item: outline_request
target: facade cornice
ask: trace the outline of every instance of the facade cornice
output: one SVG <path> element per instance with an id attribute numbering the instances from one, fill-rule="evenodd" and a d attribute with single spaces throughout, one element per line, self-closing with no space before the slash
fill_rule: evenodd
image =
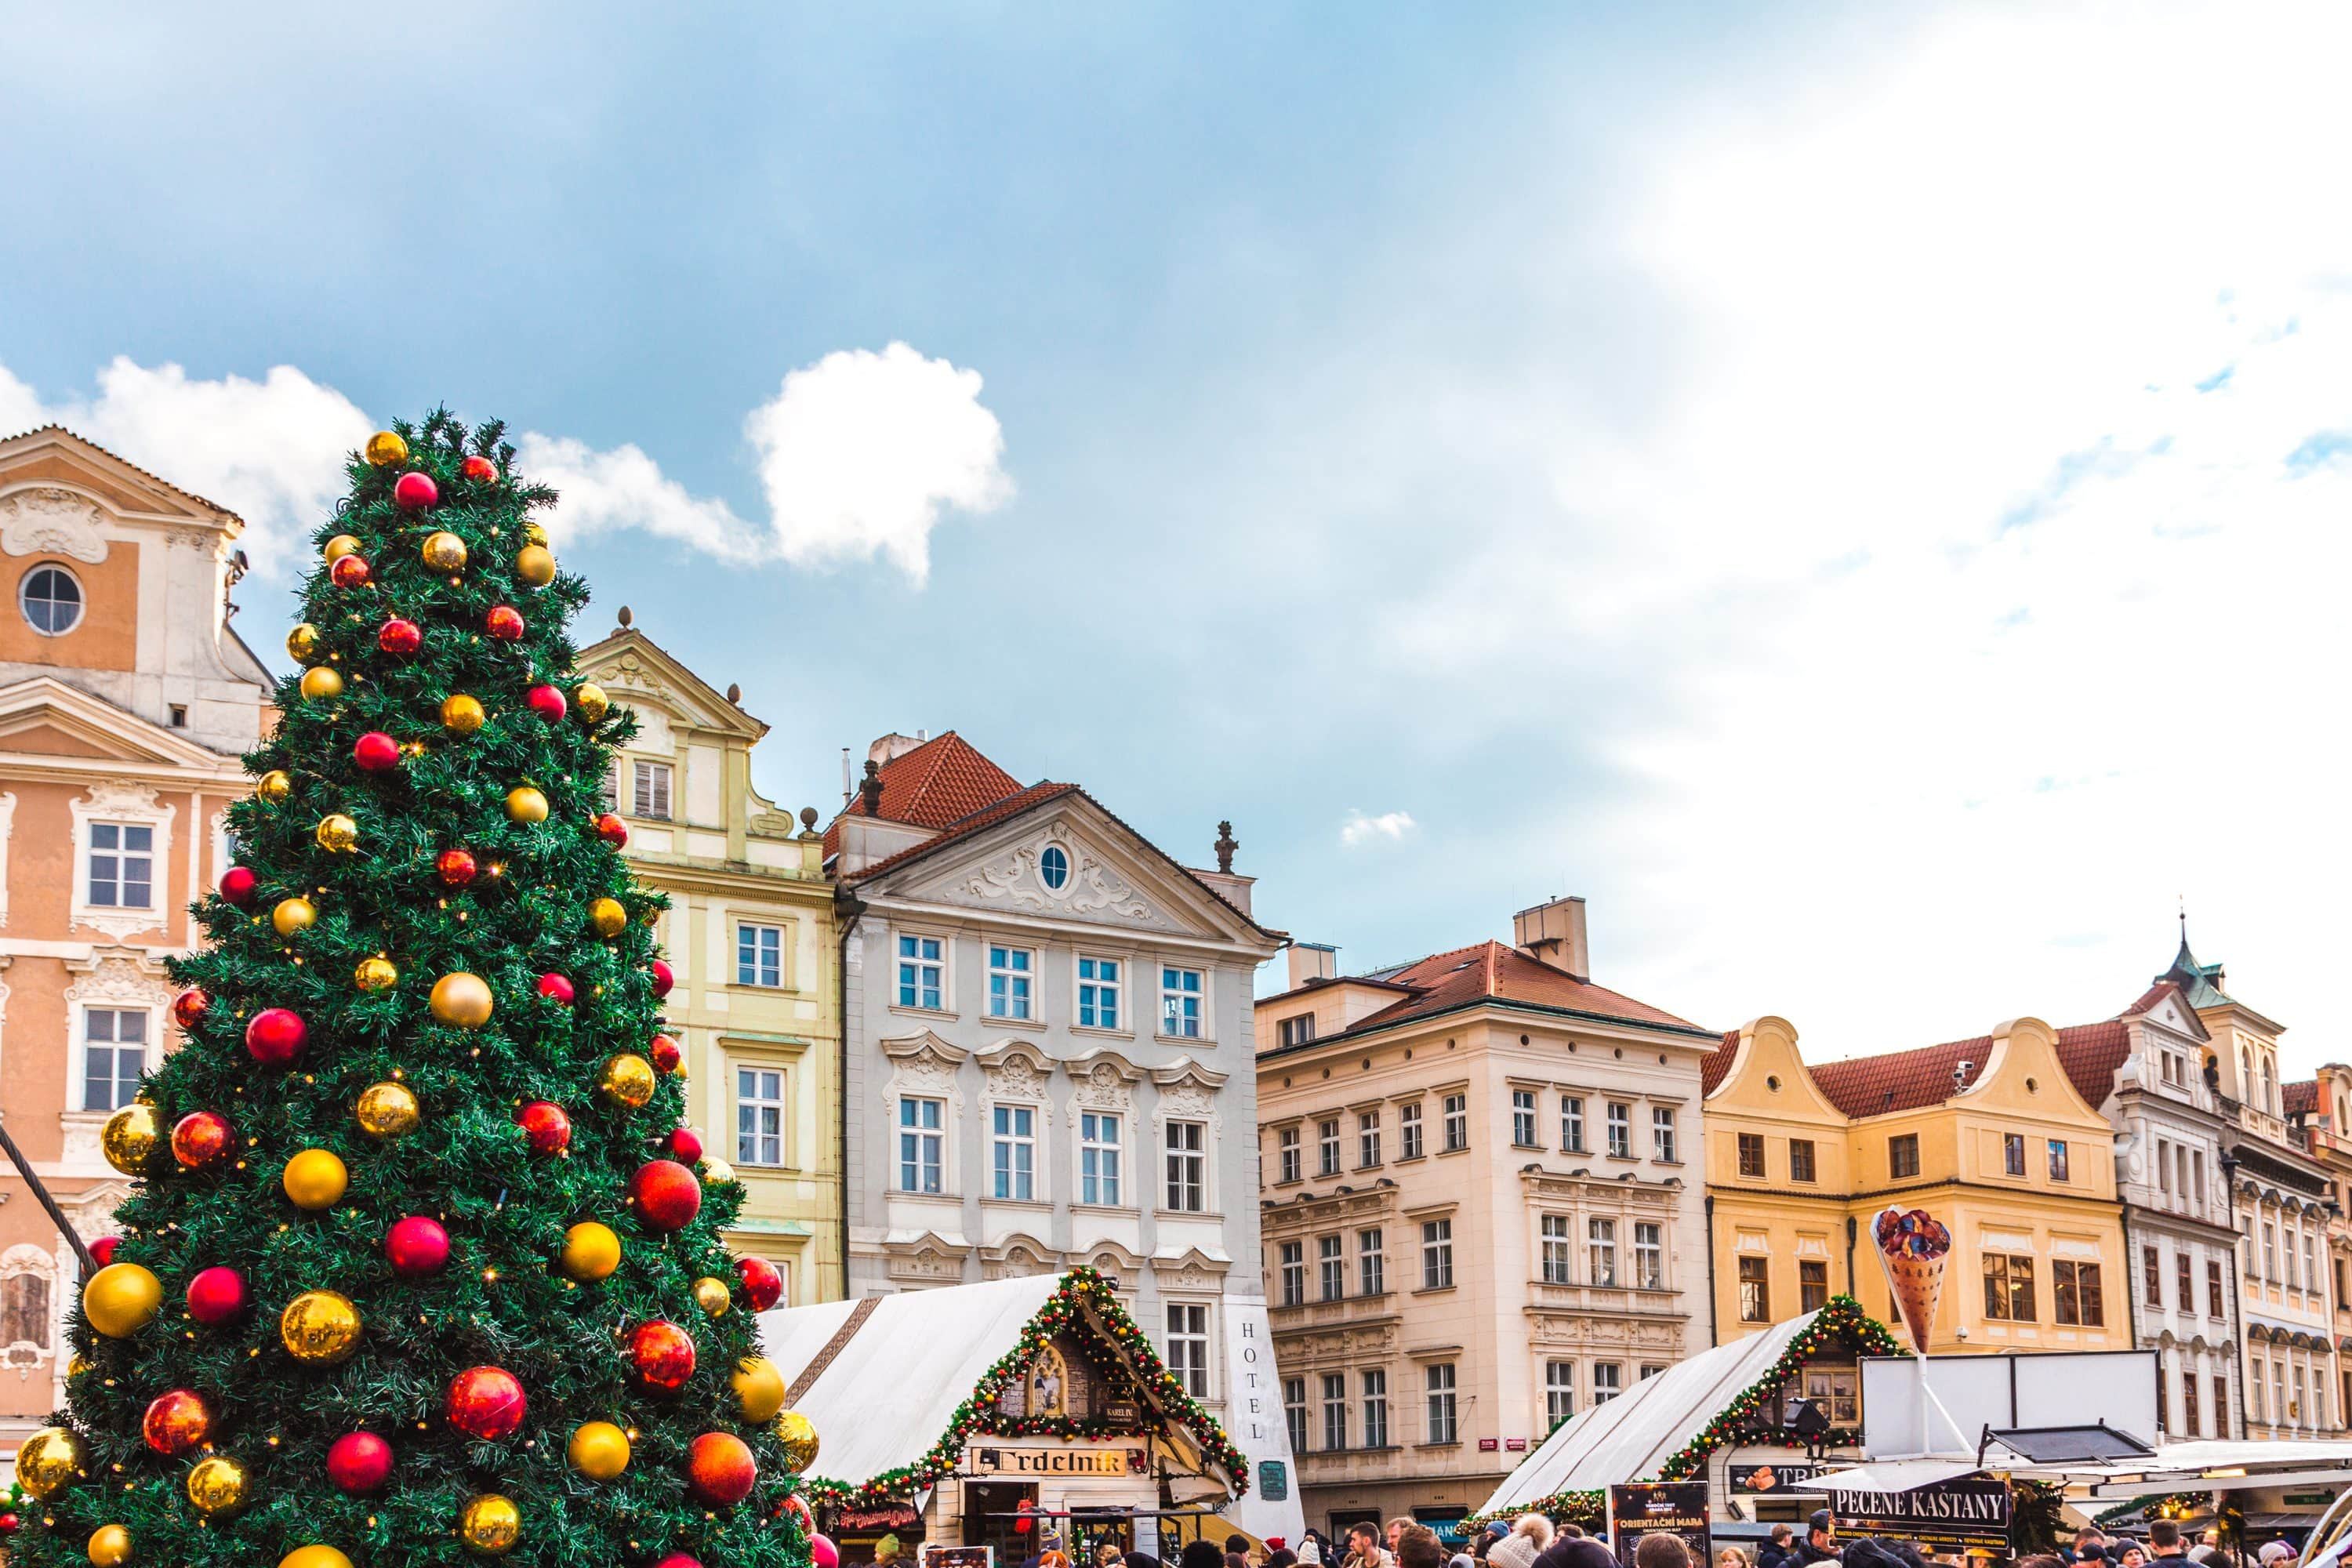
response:
<path id="1" fill-rule="evenodd" d="M 1492 996 L 1471 999 L 1449 1007 L 1382 1025 L 1364 1026 L 1260 1054 L 1259 1062 L 1310 1059 L 1320 1050 L 1360 1047 L 1387 1037 L 1443 1032 L 1434 1026 L 1450 1019 L 1457 1029 L 1465 1016 L 1485 1013 L 1499 1018 L 1531 1017 L 1573 1020 L 1606 1038 L 1614 1031 L 1626 1031 L 1627 1042 L 1649 1046 L 1664 1045 L 1702 1055 L 1721 1046 L 1721 1034 L 1690 1026 L 1660 1024 Z"/>
<path id="2" fill-rule="evenodd" d="M 1129 947 L 1140 951 L 1174 949 L 1225 954 L 1248 961 L 1254 967 L 1269 950 L 1256 943 L 1178 932 L 1159 932 L 1076 920 L 1054 920 L 992 909 L 935 902 L 882 891 L 867 883 L 856 884 L 856 898 L 866 910 L 886 914 L 904 914 L 925 923 L 1047 933 L 1082 946 Z"/>
<path id="3" fill-rule="evenodd" d="M 814 903 L 830 904 L 835 901 L 835 884 L 826 879 L 803 876 L 782 868 L 763 868 L 743 862 L 713 862 L 666 854 L 630 851 L 626 856 L 634 873 L 643 880 L 656 885 L 690 883 L 698 889 L 724 888 L 772 896 L 779 894 Z"/>

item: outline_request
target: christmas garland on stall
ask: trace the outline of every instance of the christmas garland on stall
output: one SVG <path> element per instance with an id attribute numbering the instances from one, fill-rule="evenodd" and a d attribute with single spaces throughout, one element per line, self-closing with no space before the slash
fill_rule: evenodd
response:
<path id="1" fill-rule="evenodd" d="M 2116 1505 L 2095 1516 L 2092 1522 L 2104 1526 L 2143 1513 L 2151 1521 L 2161 1518 L 2178 1521 L 2213 1511 L 2213 1495 L 2209 1491 L 2144 1495 Z"/>
<path id="2" fill-rule="evenodd" d="M 1227 1468 L 1241 1493 L 1250 1485 L 1249 1461 L 1163 1362 L 1148 1336 L 1129 1316 L 1109 1282 L 1093 1268 L 1076 1267 L 1065 1274 L 1055 1294 L 1023 1329 L 1019 1343 L 992 1365 L 955 1411 L 945 1434 L 912 1465 L 893 1468 L 856 1485 L 813 1477 L 802 1477 L 799 1491 L 814 1504 L 856 1506 L 904 1498 L 954 1471 L 967 1441 L 974 1436 L 1035 1436 L 1105 1441 L 1133 1436 L 1102 1417 L 1002 1417 L 993 1408 L 1004 1390 L 1024 1375 L 1055 1336 L 1067 1329 L 1088 1333 L 1125 1354 L 1136 1370 L 1139 1394 L 1150 1397 L 1200 1441 L 1205 1458 Z"/>

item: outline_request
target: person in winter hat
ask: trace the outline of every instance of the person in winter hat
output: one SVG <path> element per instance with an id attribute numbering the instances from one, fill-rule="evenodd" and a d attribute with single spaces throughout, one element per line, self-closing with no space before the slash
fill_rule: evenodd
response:
<path id="1" fill-rule="evenodd" d="M 1519 1517 L 1513 1524 L 1510 1534 L 1489 1548 L 1486 1560 L 1491 1568 L 1532 1568 L 1536 1559 L 1550 1545 L 1553 1531 L 1549 1519 L 1540 1512 L 1529 1512 Z"/>

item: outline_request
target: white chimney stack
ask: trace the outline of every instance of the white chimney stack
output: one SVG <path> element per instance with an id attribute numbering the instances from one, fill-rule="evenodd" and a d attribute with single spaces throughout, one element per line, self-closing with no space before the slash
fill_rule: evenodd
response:
<path id="1" fill-rule="evenodd" d="M 1591 966 L 1585 901 L 1581 896 L 1569 896 L 1518 911 L 1514 917 L 1514 945 L 1535 959 L 1563 971 L 1580 983 L 1591 979 Z"/>

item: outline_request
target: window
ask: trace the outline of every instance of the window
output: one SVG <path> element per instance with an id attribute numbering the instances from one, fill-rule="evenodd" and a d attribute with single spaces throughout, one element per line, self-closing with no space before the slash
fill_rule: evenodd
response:
<path id="1" fill-rule="evenodd" d="M 1318 1238 L 1321 1300 L 1328 1301 L 1340 1300 L 1345 1297 L 1345 1264 L 1342 1237 L 1336 1234 Z"/>
<path id="2" fill-rule="evenodd" d="M 2169 1194 L 2173 1192 L 2171 1151 L 2172 1147 L 2168 1142 L 2159 1139 L 2157 1143 L 2155 1162 L 2159 1193 Z"/>
<path id="3" fill-rule="evenodd" d="M 2306 1290 L 2315 1291 L 2320 1288 L 2316 1267 L 2314 1237 L 2306 1231 L 2302 1241 L 2304 1262 L 2304 1286 Z"/>
<path id="4" fill-rule="evenodd" d="M 2144 1303 L 2152 1308 L 2161 1308 L 2161 1263 L 2159 1248 L 2148 1245 L 2142 1249 Z M 2184 1254 L 2183 1264 L 2187 1261 Z"/>
<path id="5" fill-rule="evenodd" d="M 1423 1107 L 1417 1102 L 1408 1102 L 1399 1107 L 1400 1126 L 1401 1159 L 1410 1160 L 1423 1157 Z"/>
<path id="6" fill-rule="evenodd" d="M 942 1191 L 944 1101 L 938 1099 L 902 1097 L 898 1104 L 900 1191 L 911 1193 L 938 1194 Z"/>
<path id="7" fill-rule="evenodd" d="M 1118 960 L 1081 956 L 1078 961 L 1077 1025 L 1082 1027 L 1115 1030 L 1120 1027 L 1121 963 Z"/>
<path id="8" fill-rule="evenodd" d="M 1324 1421 L 1323 1447 L 1325 1451 L 1339 1451 L 1347 1448 L 1348 1405 L 1346 1378 L 1344 1373 L 1326 1373 L 1322 1379 L 1322 1398 Z"/>
<path id="9" fill-rule="evenodd" d="M 1916 1177 L 1920 1172 L 1918 1138 L 1916 1134 L 1904 1134 L 1890 1137 L 1888 1142 L 1889 1177 L 1895 1179 Z"/>
<path id="10" fill-rule="evenodd" d="M 1588 1221 L 1588 1237 L 1590 1269 L 1588 1280 L 1593 1286 L 1613 1286 L 1617 1284 L 1615 1222 L 1612 1219 L 1593 1218 Z"/>
<path id="11" fill-rule="evenodd" d="M 2194 1181 L 2189 1194 L 2192 1206 L 2201 1207 L 2206 1200 L 2205 1163 L 2203 1151 L 2198 1150 L 2193 1152 L 2191 1163 Z"/>
<path id="12" fill-rule="evenodd" d="M 1675 1112 L 1671 1108 L 1653 1107 L 1653 1160 L 1664 1163 L 1676 1163 L 1678 1159 L 1675 1118 Z"/>
<path id="13" fill-rule="evenodd" d="M 1035 1149 L 1034 1107 L 1000 1105 L 992 1108 L 992 1192 L 995 1198 L 1025 1201 L 1033 1200 Z"/>
<path id="14" fill-rule="evenodd" d="M 1622 1391 L 1622 1368 L 1617 1363 L 1594 1363 L 1593 1371 L 1592 1403 L 1597 1406 L 1616 1397 Z"/>
<path id="15" fill-rule="evenodd" d="M 1195 1214 L 1205 1211 L 1205 1124 L 1198 1121 L 1171 1121 L 1165 1124 L 1165 1142 L 1168 1210 Z"/>
<path id="16" fill-rule="evenodd" d="M 2021 1321 L 2036 1321 L 2033 1293 L 2033 1259 L 2030 1257 L 1987 1253 L 1983 1258 L 1985 1316 L 1989 1319 Z"/>
<path id="17" fill-rule="evenodd" d="M 89 825 L 88 903 L 95 908 L 146 909 L 152 907 L 153 830 L 152 826 L 94 822 Z"/>
<path id="18" fill-rule="evenodd" d="M 1454 1283 L 1451 1223 L 1450 1218 L 1426 1221 L 1422 1225 L 1422 1241 L 1423 1289 L 1433 1289 L 1451 1287 Z"/>
<path id="19" fill-rule="evenodd" d="M 1811 1140 L 1791 1140 L 1790 1146 L 1790 1178 L 1794 1183 L 1811 1184 L 1816 1182 L 1815 1144 Z"/>
<path id="20" fill-rule="evenodd" d="M 940 938 L 902 934 L 898 938 L 898 1005 L 902 1007 L 942 1011 L 942 943 Z"/>
<path id="21" fill-rule="evenodd" d="M 1359 1113 L 1359 1168 L 1370 1168 L 1381 1164 L 1381 1120 L 1379 1111 L 1375 1110 Z"/>
<path id="22" fill-rule="evenodd" d="M 1360 1373 L 1363 1400 L 1363 1445 L 1368 1448 L 1385 1448 L 1390 1445 L 1388 1386 L 1384 1369 L 1368 1369 Z"/>
<path id="23" fill-rule="evenodd" d="M 635 758 L 633 762 L 632 815 L 656 820 L 669 820 L 671 816 L 671 764 Z"/>
<path id="24" fill-rule="evenodd" d="M 1285 1241 L 1279 1247 L 1280 1304 L 1285 1307 L 1295 1307 L 1304 1304 L 1306 1298 L 1306 1277 L 1303 1243 L 1298 1241 Z"/>
<path id="25" fill-rule="evenodd" d="M 1738 1282 L 1740 1321 L 1753 1323 L 1768 1323 L 1771 1321 L 1769 1291 L 1769 1258 L 1743 1255 L 1738 1260 Z"/>
<path id="26" fill-rule="evenodd" d="M 1638 1288 L 1651 1289 L 1664 1289 L 1662 1228 L 1658 1223 L 1638 1222 L 1633 1226 L 1634 1248 L 1634 1276 L 1633 1283 Z"/>
<path id="27" fill-rule="evenodd" d="M 1539 1219 L 1541 1271 L 1542 1281 L 1549 1284 L 1567 1285 L 1572 1282 L 1572 1244 L 1569 1218 L 1565 1215 L 1545 1215 Z"/>
<path id="28" fill-rule="evenodd" d="M 1609 1102 L 1606 1108 L 1608 1153 L 1612 1157 L 1632 1159 L 1630 1130 L 1630 1109 L 1625 1103 Z"/>
<path id="29" fill-rule="evenodd" d="M 1277 1162 L 1279 1184 L 1297 1183 L 1302 1179 L 1302 1156 L 1299 1129 L 1286 1126 L 1277 1131 Z"/>
<path id="30" fill-rule="evenodd" d="M 1738 1175 L 1743 1178 L 1761 1179 L 1766 1176 L 1765 1140 L 1762 1135 L 1744 1132 L 1737 1135 Z"/>
<path id="31" fill-rule="evenodd" d="M 84 601 L 80 586 L 72 575 L 61 567 L 47 564 L 37 566 L 25 576 L 19 589 L 20 609 L 30 626 L 44 636 L 60 636 L 73 629 L 82 616 Z"/>
<path id="32" fill-rule="evenodd" d="M 1584 1102 L 1581 1097 L 1562 1095 L 1560 1102 L 1562 1131 L 1562 1151 L 1568 1152 L 1582 1152 L 1586 1151 L 1584 1114 Z"/>
<path id="33" fill-rule="evenodd" d="M 1425 1379 L 1428 1432 L 1427 1441 L 1432 1445 L 1452 1444 L 1458 1441 L 1455 1367 L 1453 1363 L 1438 1363 L 1425 1367 Z"/>
<path id="34" fill-rule="evenodd" d="M 737 1074 L 737 1100 L 738 1119 L 737 1162 L 752 1165 L 781 1166 L 783 1163 L 782 1129 L 784 1111 L 784 1074 L 781 1069 L 739 1067 Z"/>
<path id="35" fill-rule="evenodd" d="M 1662 1374 L 1665 1369 L 1664 1363 L 1645 1363 L 1641 1364 L 1638 1370 L 1639 1380 L 1645 1381 Z"/>
<path id="36" fill-rule="evenodd" d="M 988 1016 L 1013 1020 L 1032 1019 L 1032 975 L 1034 954 L 1030 950 L 991 944 L 989 951 L 988 992 Z"/>
<path id="37" fill-rule="evenodd" d="M 1318 1174 L 1325 1176 L 1337 1176 L 1340 1172 L 1340 1123 L 1336 1120 L 1325 1120 L 1318 1124 Z"/>
<path id="38" fill-rule="evenodd" d="M 2025 1140 L 2022 1134 L 2010 1133 L 2003 1137 L 2005 1174 L 2022 1178 L 2026 1173 L 2025 1152 Z"/>
<path id="39" fill-rule="evenodd" d="M 1307 1418 L 1306 1384 L 1305 1378 L 1285 1378 L 1281 1386 L 1292 1454 L 1297 1455 L 1307 1452 Z"/>
<path id="40" fill-rule="evenodd" d="M 2052 1139 L 2047 1142 L 2049 1177 L 2053 1182 L 2064 1183 L 2070 1181 L 2068 1144 L 2064 1140 Z"/>
<path id="41" fill-rule="evenodd" d="M 1202 973 L 1197 970 L 1163 966 L 1161 973 L 1161 1036 L 1169 1037 L 1201 1038 Z"/>
<path id="42" fill-rule="evenodd" d="M 1384 1275 L 1384 1233 L 1380 1228 L 1360 1230 L 1358 1234 L 1359 1279 L 1360 1294 L 1378 1297 L 1385 1292 Z"/>
<path id="43" fill-rule="evenodd" d="M 2199 1398 L 2199 1380 L 2193 1373 L 2185 1373 L 2182 1381 L 2182 1436 L 2192 1439 L 2203 1436 Z"/>
<path id="44" fill-rule="evenodd" d="M 1041 851 L 1039 861 L 1039 879 L 1048 889 L 1058 890 L 1065 887 L 1069 879 L 1070 867 L 1066 851 L 1057 845 L 1049 845 Z"/>
<path id="45" fill-rule="evenodd" d="M 1316 1037 L 1315 1015 L 1308 1013 L 1279 1020 L 1277 1026 L 1278 1044 L 1285 1047 L 1301 1045 L 1311 1042 Z"/>
<path id="46" fill-rule="evenodd" d="M 2101 1268 L 2099 1264 L 2061 1259 L 2053 1262 L 2055 1322 L 2063 1325 L 2104 1326 L 2104 1313 Z"/>
<path id="47" fill-rule="evenodd" d="M 1828 1414 L 1833 1426 L 1850 1427 L 1859 1426 L 1859 1367 L 1824 1366 L 1814 1364 L 1805 1369 L 1804 1396 Z"/>
<path id="48" fill-rule="evenodd" d="M 2212 1405 L 2216 1412 L 2219 1427 L 2218 1436 L 2229 1436 L 2230 1413 L 2227 1374 L 2217 1371 L 2211 1380 Z"/>
<path id="49" fill-rule="evenodd" d="M 1534 1090 L 1516 1089 L 1511 1092 L 1512 1123 L 1512 1143 L 1516 1148 L 1538 1148 L 1536 1129 L 1536 1096 Z"/>
<path id="50" fill-rule="evenodd" d="M 2194 1312 L 2193 1263 L 2186 1250 L 2176 1256 L 2178 1308 L 2183 1313 Z"/>
<path id="51" fill-rule="evenodd" d="M 2257 1361 L 2250 1367 L 2246 1388 L 2250 1418 L 2256 1422 L 2266 1422 L 2267 1418 L 2263 1405 L 2264 1390 L 2266 1385 L 2266 1363 Z"/>
<path id="52" fill-rule="evenodd" d="M 1450 1094 L 1444 1099 L 1444 1147 L 1448 1152 L 1466 1149 L 1468 1145 L 1466 1095 Z"/>
<path id="53" fill-rule="evenodd" d="M 1822 1259 L 1801 1259 L 1798 1264 L 1801 1296 L 1800 1311 L 1811 1312 L 1826 1307 L 1829 1293 L 1828 1263 Z"/>
<path id="54" fill-rule="evenodd" d="M 745 922 L 738 925 L 738 984 L 744 986 L 780 987 L 782 984 L 782 927 Z"/>
<path id="55" fill-rule="evenodd" d="M 1209 1393 L 1209 1361 L 1208 1307 L 1203 1303 L 1172 1302 L 1167 1308 L 1168 1337 L 1167 1368 L 1194 1398 L 1205 1398 Z"/>
<path id="56" fill-rule="evenodd" d="M 50 1321 L 50 1280 L 39 1275 L 26 1270 L 0 1279 L 0 1344 L 27 1343 L 47 1352 L 52 1342 Z"/>
<path id="57" fill-rule="evenodd" d="M 2261 1228 L 2263 1245 L 2263 1276 L 2272 1282 L 2278 1282 L 2280 1279 L 2275 1226 L 2273 1222 L 2265 1219 Z"/>
<path id="58" fill-rule="evenodd" d="M 1553 1360 L 1546 1363 L 1545 1387 L 1548 1430 L 1554 1429 L 1575 1415 L 1575 1367 L 1572 1362 Z"/>
<path id="59" fill-rule="evenodd" d="M 84 1014 L 84 1065 L 82 1110 L 112 1111 L 132 1103 L 144 1066 L 144 1050 L 149 1016 L 144 1010 L 92 1009 Z"/>
<path id="60" fill-rule="evenodd" d="M 1080 1117 L 1081 1184 L 1080 1203 L 1117 1207 L 1121 1201 L 1122 1118 L 1116 1114 L 1085 1110 Z"/>

